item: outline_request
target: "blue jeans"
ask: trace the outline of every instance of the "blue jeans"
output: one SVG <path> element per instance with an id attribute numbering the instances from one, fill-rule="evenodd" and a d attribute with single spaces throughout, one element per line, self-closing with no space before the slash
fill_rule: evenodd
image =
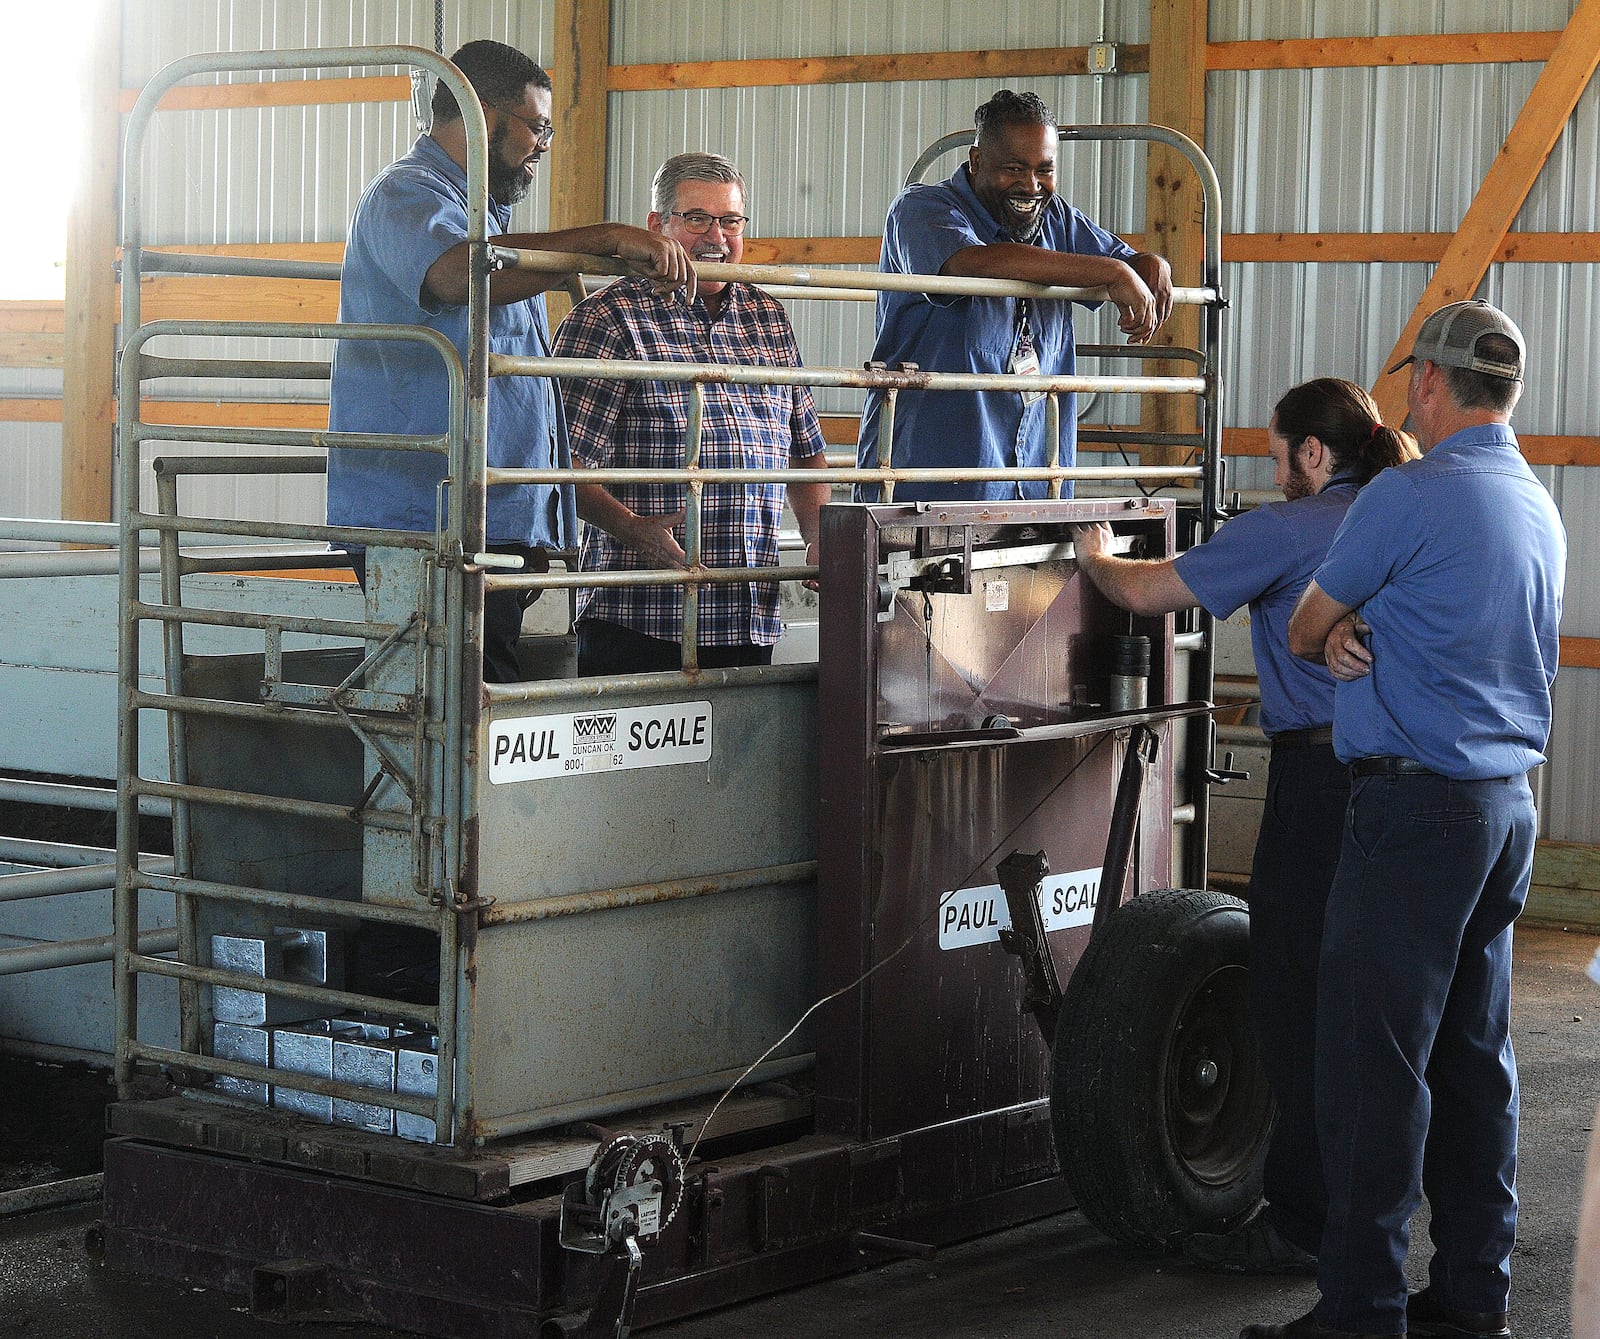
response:
<path id="1" fill-rule="evenodd" d="M 1345 1331 L 1399 1334 L 1404 1330 L 1409 1223 L 1425 1191 L 1432 1209 L 1430 1282 L 1442 1304 L 1478 1313 L 1506 1310 L 1516 1218 L 1517 1075 L 1509 1031 L 1512 925 L 1526 898 L 1535 841 L 1535 810 L 1526 776 L 1465 782 L 1425 773 L 1364 777 L 1354 781 L 1341 858 L 1327 909 L 1319 976 L 1316 1063 L 1317 1123 L 1329 1201 L 1319 1261 L 1318 1321 Z"/>
<path id="2" fill-rule="evenodd" d="M 1264 1165 L 1265 1216 L 1287 1240 L 1312 1254 L 1318 1254 L 1327 1202 L 1317 1141 L 1314 1089 L 1317 980 L 1325 907 L 1338 863 L 1350 790 L 1349 772 L 1327 743 L 1307 746 L 1273 745 L 1263 815 L 1253 859 L 1248 899 L 1250 910 L 1250 1010 L 1263 1068 L 1279 1108 Z"/>

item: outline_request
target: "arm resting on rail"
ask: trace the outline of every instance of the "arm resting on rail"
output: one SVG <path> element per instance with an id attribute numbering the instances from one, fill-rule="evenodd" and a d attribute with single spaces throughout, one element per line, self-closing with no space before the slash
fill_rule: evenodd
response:
<path id="1" fill-rule="evenodd" d="M 537 249 L 570 253 L 615 256 L 628 262 L 635 274 L 652 279 L 660 292 L 684 288 L 691 300 L 695 291 L 694 268 L 686 250 L 670 237 L 628 225 L 608 222 L 546 233 L 501 235 L 491 239 L 495 245 L 518 249 Z M 428 297 L 442 306 L 462 306 L 467 302 L 469 243 L 460 243 L 442 254 L 427 271 L 423 285 Z M 503 269 L 490 276 L 490 301 L 497 305 L 521 301 L 567 283 L 567 275 Z"/>
<path id="2" fill-rule="evenodd" d="M 994 278 L 1070 287 L 1104 287 L 1119 310 L 1119 327 L 1135 344 L 1147 341 L 1170 314 L 1172 303 L 1170 267 L 1164 259 L 1152 253 L 1139 253 L 1128 261 L 1093 255 L 1061 252 L 1019 243 L 967 246 L 951 255 L 940 270 L 941 275 Z"/>

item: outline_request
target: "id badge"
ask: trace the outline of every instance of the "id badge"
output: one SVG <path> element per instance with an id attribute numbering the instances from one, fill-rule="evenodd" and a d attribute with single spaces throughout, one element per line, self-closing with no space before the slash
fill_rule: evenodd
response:
<path id="1" fill-rule="evenodd" d="M 1031 344 L 1023 344 L 1016 349 L 1011 357 L 1009 371 L 1015 375 L 1038 375 L 1040 371 L 1040 363 L 1036 352 Z M 1024 407 L 1044 398 L 1045 391 L 1022 390 L 1021 395 Z"/>

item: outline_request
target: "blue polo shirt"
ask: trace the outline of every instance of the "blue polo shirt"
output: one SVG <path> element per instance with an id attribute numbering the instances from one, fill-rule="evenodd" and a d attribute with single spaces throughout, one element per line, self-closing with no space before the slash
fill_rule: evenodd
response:
<path id="1" fill-rule="evenodd" d="M 1251 637 L 1261 694 L 1260 727 L 1269 737 L 1286 731 L 1329 727 L 1334 721 L 1335 681 L 1326 668 L 1296 657 L 1288 650 L 1287 625 L 1298 599 L 1322 561 L 1359 489 L 1352 477 L 1341 475 L 1331 478 L 1315 496 L 1268 504 L 1227 520 L 1206 543 L 1191 548 L 1176 559 L 1175 569 L 1199 602 L 1217 619 L 1226 619 L 1246 603 L 1250 608 Z"/>
<path id="2" fill-rule="evenodd" d="M 1042 397 L 1025 406 L 1019 392 L 900 392 L 896 401 L 892 464 L 909 468 L 1039 466 L 1046 464 L 1046 400 Z M 877 339 L 872 358 L 892 366 L 909 361 L 929 372 L 1006 373 L 1016 344 L 1020 302 L 1016 299 L 885 293 L 877 299 Z M 938 274 L 950 257 L 966 247 L 1010 241 L 974 192 L 964 163 L 946 183 L 908 186 L 889 207 L 879 267 L 889 273 Z M 1056 196 L 1048 204 L 1036 243 L 1056 251 L 1129 259 L 1137 252 Z M 1042 375 L 1070 375 L 1076 370 L 1070 305 L 1061 301 L 1030 301 L 1029 321 Z M 1009 499 L 1047 496 L 1044 481 L 1010 482 L 895 485 L 895 500 Z M 876 467 L 881 392 L 867 393 L 857 455 L 861 467 Z M 1076 452 L 1075 396 L 1060 396 L 1060 463 L 1071 466 Z M 861 497 L 876 499 L 876 486 L 859 489 Z"/>
<path id="3" fill-rule="evenodd" d="M 1519 775 L 1542 763 L 1551 721 L 1550 687 L 1556 672 L 1566 550 L 1565 535 L 1557 508 L 1521 455 L 1513 431 L 1503 424 L 1464 429 L 1434 446 L 1423 458 L 1385 471 L 1361 490 L 1314 580 L 1339 604 L 1359 609 L 1371 627 L 1372 673 L 1336 688 L 1335 749 L 1341 759 L 1386 755 L 1408 757 L 1449 778 L 1472 780 Z"/>
<path id="4" fill-rule="evenodd" d="M 434 261 L 467 238 L 466 173 L 426 134 L 368 185 L 352 218 L 342 270 L 339 319 L 343 323 L 426 325 L 446 335 L 466 359 L 467 315 L 465 306 L 441 306 L 423 293 L 423 279 Z M 448 417 L 448 380 L 439 354 L 419 342 L 341 340 L 336 347 L 332 370 L 330 427 L 336 431 L 418 434 L 444 433 Z M 327 519 L 332 524 L 432 531 L 435 525 L 437 486 L 446 471 L 445 457 L 423 453 L 331 449 L 328 454 Z M 488 390 L 487 455 L 491 467 L 567 467 L 570 463 L 565 425 L 552 381 L 544 377 L 492 377 Z M 571 489 L 544 485 L 495 486 L 487 492 L 487 540 L 570 548 L 576 542 L 576 517 Z M 496 353 L 547 357 L 550 343 L 543 296 L 490 307 L 490 349 Z M 510 209 L 490 200 L 489 233 L 502 233 L 509 222 Z"/>

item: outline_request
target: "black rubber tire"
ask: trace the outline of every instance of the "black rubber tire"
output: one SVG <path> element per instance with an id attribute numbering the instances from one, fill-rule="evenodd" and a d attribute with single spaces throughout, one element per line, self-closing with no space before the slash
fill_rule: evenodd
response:
<path id="1" fill-rule="evenodd" d="M 1086 1218 L 1114 1239 L 1132 1245 L 1166 1247 L 1190 1232 L 1225 1232 L 1250 1217 L 1261 1201 L 1262 1165 L 1276 1110 L 1259 1063 L 1248 1007 L 1248 910 L 1237 898 L 1211 891 L 1163 890 L 1138 896 L 1115 912 L 1089 945 L 1066 986 L 1052 1054 L 1051 1120 L 1061 1171 Z"/>

